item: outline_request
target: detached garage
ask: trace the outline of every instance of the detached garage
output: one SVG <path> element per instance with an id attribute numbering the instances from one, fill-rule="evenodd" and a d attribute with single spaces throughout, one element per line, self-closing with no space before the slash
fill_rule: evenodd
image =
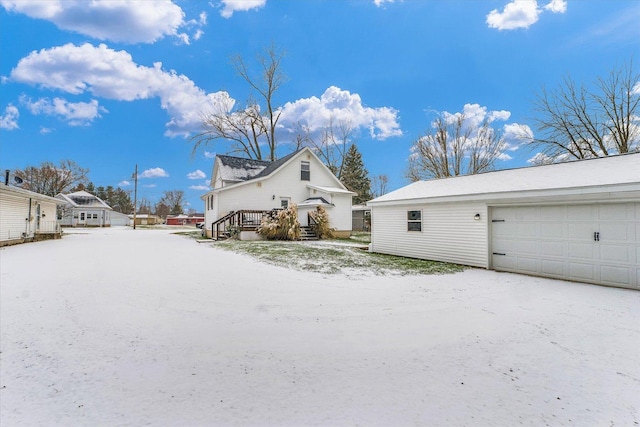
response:
<path id="1" fill-rule="evenodd" d="M 481 174 L 417 182 L 370 201 L 372 227 L 371 248 L 373 252 L 450 262 L 497 270 L 636 289 L 640 289 L 640 153 L 492 172 Z"/>

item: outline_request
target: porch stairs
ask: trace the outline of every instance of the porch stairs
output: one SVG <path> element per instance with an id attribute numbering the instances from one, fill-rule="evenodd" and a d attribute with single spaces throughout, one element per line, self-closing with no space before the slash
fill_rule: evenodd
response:
<path id="1" fill-rule="evenodd" d="M 304 241 L 308 241 L 319 240 L 318 236 L 312 227 L 308 226 L 301 226 L 300 240 Z"/>

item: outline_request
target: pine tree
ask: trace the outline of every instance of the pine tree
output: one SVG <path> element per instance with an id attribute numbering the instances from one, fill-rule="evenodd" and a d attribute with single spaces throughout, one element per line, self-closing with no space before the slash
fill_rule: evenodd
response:
<path id="1" fill-rule="evenodd" d="M 357 193 L 353 198 L 353 204 L 361 204 L 371 199 L 371 183 L 366 169 L 363 162 L 361 154 L 354 143 L 352 144 L 346 154 L 344 160 L 343 168 L 341 176 L 341 182 L 351 191 Z"/>

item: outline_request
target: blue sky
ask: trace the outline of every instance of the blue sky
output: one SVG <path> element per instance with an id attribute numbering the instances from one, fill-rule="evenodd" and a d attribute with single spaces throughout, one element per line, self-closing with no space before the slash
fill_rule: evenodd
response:
<path id="1" fill-rule="evenodd" d="M 356 141 L 371 176 L 387 174 L 391 191 L 409 183 L 404 175 L 412 143 L 426 131 L 437 114 L 463 112 L 481 119 L 488 114 L 510 143 L 497 169 L 524 166 L 536 154 L 511 137 L 516 125 L 529 126 L 535 135 L 533 100 L 542 87 L 554 88 L 567 76 L 587 85 L 630 60 L 640 61 L 640 0 L 453 0 L 351 0 L 65 1 L 0 0 L 0 169 L 12 169 L 69 159 L 90 170 L 89 178 L 97 185 L 114 185 L 131 191 L 134 166 L 139 165 L 139 196 L 155 204 L 166 190 L 184 190 L 190 208 L 203 211 L 200 195 L 206 191 L 215 153 L 226 154 L 230 145 L 220 141 L 193 154 L 189 137 L 200 130 L 200 115 L 225 96 L 242 106 L 249 97 L 249 89 L 230 64 L 230 55 L 240 54 L 251 67 L 256 54 L 271 44 L 287 53 L 281 66 L 288 79 L 273 101 L 283 109 L 283 127 L 300 121 L 312 129 L 320 129 L 331 116 L 349 120 L 358 131 Z M 285 139 L 280 138 L 282 156 L 291 151 Z"/>

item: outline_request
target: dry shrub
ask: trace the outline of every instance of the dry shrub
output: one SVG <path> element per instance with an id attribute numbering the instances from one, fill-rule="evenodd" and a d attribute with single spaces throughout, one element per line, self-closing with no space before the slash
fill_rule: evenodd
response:
<path id="1" fill-rule="evenodd" d="M 277 211 L 273 211 L 270 215 L 263 217 L 257 233 L 263 236 L 269 240 L 300 240 L 300 225 L 298 220 L 297 209 L 296 205 L 291 205 L 286 209 Z"/>
<path id="2" fill-rule="evenodd" d="M 334 234 L 333 233 L 334 229 L 330 227 L 329 216 L 326 210 L 323 206 L 317 206 L 315 211 L 310 212 L 310 216 L 314 222 L 312 226 L 314 230 L 320 239 L 327 238 L 333 238 Z"/>

